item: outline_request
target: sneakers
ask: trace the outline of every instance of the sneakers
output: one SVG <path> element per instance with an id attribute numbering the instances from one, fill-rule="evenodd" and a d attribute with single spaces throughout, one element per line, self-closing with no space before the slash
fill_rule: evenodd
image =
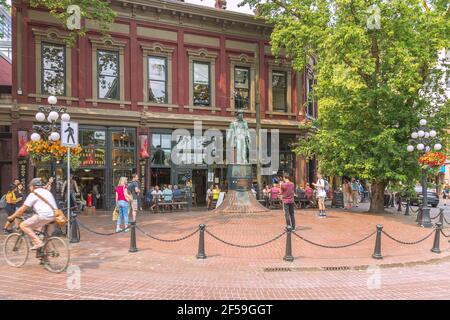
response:
<path id="1" fill-rule="evenodd" d="M 4 228 L 3 231 L 4 234 L 7 235 L 12 233 L 12 230 Z"/>
<path id="2" fill-rule="evenodd" d="M 30 250 L 36 250 L 43 247 L 45 244 L 44 242 L 40 242 L 42 243 L 36 244 L 30 248 L 32 249 Z"/>
<path id="3" fill-rule="evenodd" d="M 325 211 L 319 211 L 319 213 L 318 217 L 321 218 L 326 218 L 326 215 Z"/>

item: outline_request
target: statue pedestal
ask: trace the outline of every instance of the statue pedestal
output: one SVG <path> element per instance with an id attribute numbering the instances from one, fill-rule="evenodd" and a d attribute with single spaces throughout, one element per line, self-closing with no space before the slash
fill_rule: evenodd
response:
<path id="1" fill-rule="evenodd" d="M 249 164 L 244 164 L 240 165 L 236 164 L 228 165 L 227 180 L 228 178 L 229 189 L 221 205 L 212 212 L 217 213 L 249 213 L 268 212 L 270 210 L 260 204 L 251 190 L 252 176 L 252 166 Z"/>

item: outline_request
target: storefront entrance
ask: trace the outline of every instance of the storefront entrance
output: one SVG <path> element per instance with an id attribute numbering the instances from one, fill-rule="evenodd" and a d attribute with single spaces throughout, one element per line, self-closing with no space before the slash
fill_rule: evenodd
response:
<path id="1" fill-rule="evenodd" d="M 206 200 L 207 182 L 207 178 L 208 170 L 206 169 L 201 169 L 199 170 L 195 169 L 197 170 L 192 170 L 192 175 L 193 191 L 194 189 L 197 205 L 201 206 L 206 205 Z"/>
<path id="2" fill-rule="evenodd" d="M 105 185 L 105 169 L 78 169 L 74 174 L 77 178 L 82 199 L 88 202 L 88 197 L 89 193 L 92 193 L 92 203 L 95 208 L 100 209 L 105 208 L 105 196 L 106 196 L 104 187 Z M 98 196 L 95 195 L 98 193 Z"/>

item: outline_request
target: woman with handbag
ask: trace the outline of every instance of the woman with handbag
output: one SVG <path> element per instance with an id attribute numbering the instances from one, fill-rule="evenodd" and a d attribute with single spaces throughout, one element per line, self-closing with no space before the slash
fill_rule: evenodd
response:
<path id="1" fill-rule="evenodd" d="M 128 191 L 127 184 L 127 177 L 121 177 L 118 185 L 116 189 L 116 205 L 118 209 L 118 217 L 116 227 L 116 232 L 119 232 L 124 229 L 128 227 L 129 203 L 132 199 Z M 122 219 L 124 223 L 124 228 L 121 230 Z M 127 232 L 127 230 L 124 231 Z"/>

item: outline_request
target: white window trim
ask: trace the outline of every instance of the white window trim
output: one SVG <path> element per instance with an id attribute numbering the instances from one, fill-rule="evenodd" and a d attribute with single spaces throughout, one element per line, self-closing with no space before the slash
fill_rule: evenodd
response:
<path id="1" fill-rule="evenodd" d="M 144 97 L 142 105 L 146 107 L 150 105 L 161 107 L 167 107 L 174 108 L 172 97 L 173 90 L 172 67 L 172 59 L 174 48 L 166 47 L 159 43 L 155 43 L 149 46 L 147 45 L 141 45 L 143 52 L 143 66 L 144 70 L 143 75 L 143 97 Z M 161 57 L 166 58 L 167 64 L 167 96 L 167 103 L 158 103 L 149 101 L 148 90 L 148 86 L 149 82 L 148 77 L 148 59 L 150 56 Z"/>
<path id="2" fill-rule="evenodd" d="M 234 84 L 235 68 L 238 67 L 242 67 L 249 68 L 250 72 L 250 102 L 249 109 L 243 112 L 254 112 L 255 110 L 256 91 L 255 70 L 256 70 L 255 59 L 250 57 L 245 54 L 240 54 L 242 55 L 236 56 L 230 55 L 229 59 L 230 61 L 230 105 L 228 111 L 235 111 L 234 91 L 234 87 L 235 83 Z"/>
<path id="3" fill-rule="evenodd" d="M 210 52 L 205 49 L 194 50 L 188 49 L 187 52 L 189 59 L 189 104 L 188 108 L 191 113 L 194 109 L 201 110 L 211 110 L 213 114 L 218 110 L 216 107 L 216 96 L 215 73 L 215 64 L 218 53 Z M 211 99 L 210 106 L 194 106 L 193 99 L 193 64 L 195 61 L 204 62 L 210 63 L 210 83 L 211 87 L 210 89 L 211 95 Z"/>
<path id="4" fill-rule="evenodd" d="M 71 69 L 72 65 L 71 48 L 66 45 L 65 41 L 69 35 L 67 32 L 61 31 L 53 28 L 45 29 L 35 28 L 31 28 L 35 38 L 35 42 L 36 82 L 36 95 L 32 95 L 43 98 L 49 95 L 42 92 L 42 42 L 47 43 L 51 43 L 60 45 L 64 45 L 65 51 L 65 96 L 58 96 L 62 98 L 62 99 L 72 97 L 72 73 Z"/>
<path id="5" fill-rule="evenodd" d="M 116 103 L 120 103 L 122 108 L 125 103 L 130 103 L 124 100 L 125 93 L 124 64 L 124 50 L 127 42 L 123 42 L 115 40 L 110 37 L 98 38 L 91 37 L 89 39 L 91 43 L 92 49 L 92 99 L 86 100 L 89 102 L 94 102 L 94 105 L 99 102 Z M 119 56 L 119 99 L 100 99 L 98 96 L 98 75 L 97 54 L 99 50 L 114 51 L 118 52 Z"/>

